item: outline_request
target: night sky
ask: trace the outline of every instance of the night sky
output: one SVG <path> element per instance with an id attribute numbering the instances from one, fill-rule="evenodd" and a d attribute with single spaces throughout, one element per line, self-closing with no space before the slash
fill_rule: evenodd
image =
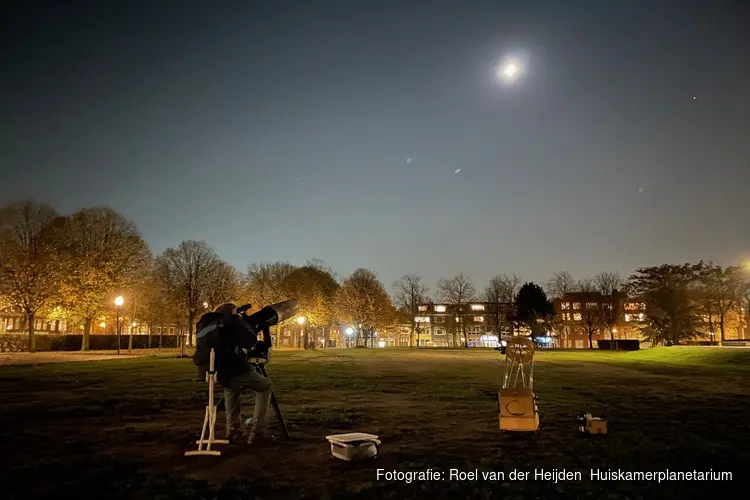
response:
<path id="1" fill-rule="evenodd" d="M 465 272 L 481 291 L 492 274 L 516 272 L 525 279 L 543 282 L 555 271 L 568 270 L 581 279 L 606 270 L 628 276 L 636 267 L 705 259 L 728 265 L 750 257 L 750 8 L 739 1 L 472 1 L 468 0 L 230 1 L 153 0 L 120 2 L 13 2 L 1 8 L 2 74 L 0 78 L 0 204 L 29 197 L 51 203 L 63 214 L 90 205 L 108 205 L 134 220 L 155 253 L 186 239 L 207 240 L 223 258 L 244 270 L 250 262 L 286 260 L 298 264 L 317 256 L 345 276 L 360 266 L 373 269 L 387 287 L 403 273 L 422 273 L 433 292 L 437 279 Z M 523 70 L 512 86 L 495 78 L 495 66 L 507 57 L 517 57 Z"/>

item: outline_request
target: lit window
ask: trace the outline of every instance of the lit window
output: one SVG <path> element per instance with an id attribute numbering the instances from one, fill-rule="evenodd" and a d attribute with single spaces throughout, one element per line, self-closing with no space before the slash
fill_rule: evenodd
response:
<path id="1" fill-rule="evenodd" d="M 570 308 L 570 303 L 568 302 L 565 302 L 561 303 L 561 309 L 565 310 L 569 310 Z"/>
<path id="2" fill-rule="evenodd" d="M 573 309 L 576 310 L 580 310 L 581 306 L 581 304 L 576 302 L 577 303 L 573 303 Z"/>
<path id="3" fill-rule="evenodd" d="M 420 323 L 428 323 L 430 322 L 430 318 L 428 317 L 415 317 L 415 322 Z"/>
<path id="4" fill-rule="evenodd" d="M 625 320 L 626 322 L 630 322 L 631 320 L 631 315 L 629 314 L 625 314 Z"/>
<path id="5" fill-rule="evenodd" d="M 474 311 L 483 311 L 485 310 L 485 306 L 480 304 L 475 304 L 471 306 L 471 309 Z"/>
<path id="6" fill-rule="evenodd" d="M 644 313 L 639 313 L 638 317 L 640 321 L 641 319 L 641 322 L 644 318 Z"/>
<path id="7" fill-rule="evenodd" d="M 581 313 L 574 313 L 573 316 L 573 320 L 576 321 L 580 321 L 582 320 L 582 316 Z"/>
<path id="8" fill-rule="evenodd" d="M 457 323 L 461 321 L 461 318 L 459 317 L 455 317 L 455 320 Z"/>
<path id="9" fill-rule="evenodd" d="M 438 312 L 445 312 L 446 310 L 446 306 L 442 305 L 437 305 L 439 306 L 435 306 L 435 311 Z"/>
<path id="10" fill-rule="evenodd" d="M 484 317 L 482 316 L 474 316 L 474 321 L 477 322 L 484 322 Z"/>
<path id="11" fill-rule="evenodd" d="M 418 305 L 418 310 L 421 311 L 425 311 L 427 310 L 427 306 L 425 305 L 420 305 L 419 307 Z"/>

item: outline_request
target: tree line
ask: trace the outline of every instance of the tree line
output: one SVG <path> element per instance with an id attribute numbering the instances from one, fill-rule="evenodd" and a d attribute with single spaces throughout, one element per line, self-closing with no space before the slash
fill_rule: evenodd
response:
<path id="1" fill-rule="evenodd" d="M 594 335 L 608 335 L 613 342 L 617 328 L 622 326 L 628 304 L 638 305 L 631 313 L 639 316 L 633 323 L 640 337 L 654 345 L 671 345 L 698 338 L 724 341 L 728 330 L 738 330 L 745 321 L 750 310 L 750 267 L 737 265 L 723 267 L 712 262 L 701 261 L 695 264 L 665 265 L 639 268 L 626 279 L 614 272 L 600 272 L 591 278 L 574 279 L 569 271 L 556 272 L 544 286 L 531 282 L 525 282 L 515 274 L 504 274 L 491 277 L 483 293 L 479 293 L 470 279 L 461 274 L 453 278 L 438 281 L 436 297 L 441 303 L 453 306 L 454 311 L 459 311 L 472 302 L 481 301 L 490 306 L 484 315 L 488 322 L 488 329 L 497 334 L 513 335 L 522 331 L 532 337 L 545 336 L 549 331 L 565 337 L 574 332 L 585 333 L 592 349 Z M 412 336 L 418 338 L 425 328 L 419 306 L 431 301 L 429 289 L 418 274 L 408 274 L 394 284 L 396 303 L 410 319 Z M 446 326 L 453 337 L 453 345 L 458 347 L 457 336 L 466 339 L 466 321 L 455 322 L 449 321 Z M 560 304 L 578 301 L 579 310 L 556 310 L 553 304 L 556 299 Z"/>
<path id="2" fill-rule="evenodd" d="M 34 318 L 60 319 L 83 326 L 83 349 L 87 351 L 92 327 L 99 318 L 112 311 L 114 296 L 122 295 L 127 301 L 121 311 L 129 324 L 155 326 L 174 324 L 185 325 L 191 343 L 194 325 L 201 314 L 226 301 L 249 303 L 261 307 L 293 297 L 299 300 L 306 329 L 326 339 L 333 325 L 350 324 L 357 332 L 357 341 L 372 346 L 374 333 L 395 323 L 411 325 L 410 345 L 415 345 L 424 329 L 418 307 L 432 299 L 421 275 L 407 274 L 393 284 L 394 295 L 392 299 L 374 272 L 363 268 L 342 279 L 320 259 L 312 259 L 299 267 L 288 262 L 252 263 L 243 272 L 221 259 L 210 245 L 202 241 L 185 241 L 154 256 L 133 222 L 108 207 L 88 207 L 65 217 L 43 202 L 25 201 L 13 203 L 0 209 L 0 307 L 23 313 L 29 336 L 29 350 L 34 350 Z M 552 330 L 562 335 L 572 328 L 583 329 L 589 336 L 606 331 L 612 336 L 622 314 L 620 303 L 601 301 L 596 308 L 583 308 L 580 321 L 572 321 L 553 309 L 553 301 L 573 292 L 598 292 L 606 296 L 621 293 L 638 298 L 645 304 L 644 319 L 639 325 L 642 335 L 654 343 L 676 343 L 719 330 L 722 341 L 732 321 L 739 321 L 733 311 L 750 308 L 750 287 L 745 270 L 740 266 L 721 267 L 710 262 L 640 268 L 625 281 L 616 273 L 600 273 L 590 279 L 576 280 L 567 272 L 555 273 L 544 287 L 509 273 L 491 277 L 483 292 L 478 292 L 471 279 L 462 274 L 438 281 L 436 299 L 459 310 L 471 302 L 482 301 L 491 305 L 486 315 L 489 330 L 512 335 L 522 330 L 535 337 Z M 467 345 L 466 321 L 450 322 L 446 324 L 456 345 Z"/>

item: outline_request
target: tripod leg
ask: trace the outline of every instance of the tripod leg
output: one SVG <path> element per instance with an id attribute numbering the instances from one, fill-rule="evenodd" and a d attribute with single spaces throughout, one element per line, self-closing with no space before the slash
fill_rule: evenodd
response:
<path id="1" fill-rule="evenodd" d="M 275 396 L 275 392 L 272 391 L 271 398 L 271 402 L 277 417 L 281 425 L 286 439 L 289 440 L 291 439 L 288 429 L 281 413 L 280 408 L 277 401 Z M 266 378 L 268 378 L 267 374 L 263 365 L 258 365 L 257 368 L 258 372 Z"/>

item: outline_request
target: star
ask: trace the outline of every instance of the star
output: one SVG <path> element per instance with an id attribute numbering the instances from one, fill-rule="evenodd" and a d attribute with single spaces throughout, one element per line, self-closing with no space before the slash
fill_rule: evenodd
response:
<path id="1" fill-rule="evenodd" d="M 692 99 L 695 100 L 696 100 L 696 96 L 693 96 Z"/>
<path id="2" fill-rule="evenodd" d="M 412 162 L 412 158 L 411 157 L 407 157 L 409 158 L 406 158 L 406 163 L 409 164 Z"/>
<path id="3" fill-rule="evenodd" d="M 638 191 L 639 193 L 643 193 L 645 190 L 644 188 L 640 188 Z"/>
<path id="4" fill-rule="evenodd" d="M 454 173 L 457 174 L 462 170 L 459 168 L 455 170 Z"/>

